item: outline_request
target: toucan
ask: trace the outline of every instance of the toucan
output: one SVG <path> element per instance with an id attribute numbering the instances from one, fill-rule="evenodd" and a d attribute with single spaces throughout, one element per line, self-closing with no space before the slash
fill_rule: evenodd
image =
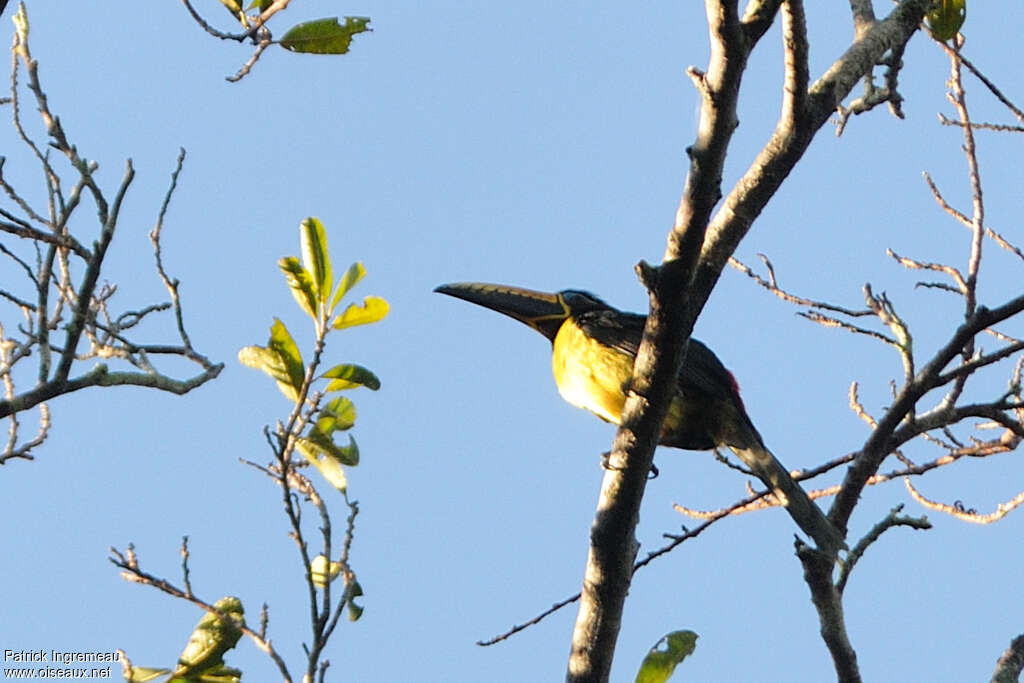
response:
<path id="1" fill-rule="evenodd" d="M 512 286 L 482 283 L 452 283 L 438 286 L 434 291 L 489 308 L 524 323 L 549 339 L 553 344 L 552 369 L 559 392 L 568 403 L 589 411 L 608 422 L 620 424 L 626 393 L 646 321 L 645 315 L 619 311 L 588 292 L 571 289 L 549 293 Z M 811 537 L 822 551 L 833 553 L 846 546 L 841 535 L 778 460 L 769 451 L 745 410 L 735 379 L 708 347 L 691 337 L 659 440 L 661 445 L 690 450 L 708 450 L 724 446 L 732 450 L 788 510 L 801 529 Z"/>

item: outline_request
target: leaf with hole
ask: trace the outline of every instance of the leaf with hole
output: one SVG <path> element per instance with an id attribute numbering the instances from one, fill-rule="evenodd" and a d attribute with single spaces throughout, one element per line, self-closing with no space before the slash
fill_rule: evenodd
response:
<path id="1" fill-rule="evenodd" d="M 351 41 L 354 35 L 371 30 L 368 26 L 370 19 L 366 17 L 345 17 L 345 24 L 341 25 L 336 17 L 316 20 L 297 24 L 287 31 L 280 41 L 281 46 L 293 52 L 316 54 L 343 54 L 348 52 Z"/>
<path id="2" fill-rule="evenodd" d="M 933 7 L 925 16 L 927 26 L 932 37 L 937 41 L 944 42 L 955 37 L 964 23 L 966 15 L 966 0 L 935 0 Z"/>
<path id="3" fill-rule="evenodd" d="M 643 661 L 635 679 L 635 683 L 665 683 L 672 675 L 677 665 L 694 652 L 698 636 L 695 632 L 687 630 L 670 632 L 659 640 L 651 649 Z M 664 649 L 658 649 L 664 643 Z"/>

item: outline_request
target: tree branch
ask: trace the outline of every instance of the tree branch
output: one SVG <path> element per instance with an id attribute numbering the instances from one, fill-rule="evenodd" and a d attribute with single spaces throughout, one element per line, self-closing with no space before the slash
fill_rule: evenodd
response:
<path id="1" fill-rule="evenodd" d="M 607 681 L 637 546 L 634 534 L 647 474 L 692 327 L 729 257 L 756 218 L 804 152 L 811 139 L 860 78 L 871 71 L 886 51 L 903 45 L 916 30 L 931 0 L 908 0 L 898 6 L 887 19 L 872 26 L 808 91 L 806 106 L 796 109 L 803 98 L 799 81 L 803 74 L 802 8 L 797 1 L 789 4 L 785 21 L 787 32 L 787 109 L 770 140 L 711 221 L 711 211 L 720 198 L 725 153 L 737 124 L 736 107 L 740 82 L 752 44 L 751 35 L 745 32 L 732 2 L 705 1 L 711 41 L 711 52 L 707 74 L 689 69 L 702 101 L 696 141 L 688 150 L 691 165 L 661 267 L 655 269 L 642 262 L 638 267 L 640 278 L 650 293 L 650 310 L 620 425 L 616 434 L 591 533 L 591 541 L 566 681 Z"/>
<path id="2" fill-rule="evenodd" d="M 736 108 L 740 79 L 747 58 L 747 46 L 733 2 L 707 1 L 706 11 L 711 37 L 711 57 L 707 75 L 690 70 L 702 100 L 697 140 L 689 150 L 690 170 L 661 267 L 656 271 L 642 263 L 639 267 L 641 279 L 650 291 L 650 312 L 635 363 L 632 382 L 603 481 L 597 510 L 591 530 L 591 542 L 566 680 L 573 683 L 608 681 L 625 598 L 633 571 L 633 562 L 639 546 L 634 536 L 642 497 L 658 437 L 697 311 L 688 307 L 683 296 L 687 290 L 711 210 L 721 195 L 721 180 L 726 148 L 737 123 Z"/>
<path id="3" fill-rule="evenodd" d="M 1009 646 L 998 659 L 996 668 L 991 679 L 991 683 L 1017 683 L 1024 666 L 1024 633 L 1014 638 Z"/>

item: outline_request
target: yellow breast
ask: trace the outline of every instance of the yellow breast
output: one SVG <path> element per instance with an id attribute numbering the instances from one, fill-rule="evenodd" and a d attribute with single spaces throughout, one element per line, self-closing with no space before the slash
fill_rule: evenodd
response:
<path id="1" fill-rule="evenodd" d="M 554 341 L 552 364 L 555 381 L 561 395 L 568 403 L 587 410 L 609 422 L 619 424 L 625 397 L 623 386 L 632 376 L 633 358 L 601 344 L 587 337 L 570 318 L 561 327 Z"/>

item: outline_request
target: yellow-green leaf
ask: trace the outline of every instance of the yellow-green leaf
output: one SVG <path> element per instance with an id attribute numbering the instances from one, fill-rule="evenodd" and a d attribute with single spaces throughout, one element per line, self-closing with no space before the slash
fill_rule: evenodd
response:
<path id="1" fill-rule="evenodd" d="M 242 632 L 234 621 L 222 618 L 215 613 L 205 612 L 193 631 L 187 644 L 178 661 L 178 666 L 174 671 L 175 676 L 187 676 L 205 671 L 223 664 L 223 655 L 237 644 Z M 225 597 L 215 603 L 214 607 L 230 616 L 241 620 L 244 615 L 244 610 L 239 599 L 234 597 Z"/>
<path id="2" fill-rule="evenodd" d="M 925 16 L 927 26 L 932 36 L 935 40 L 944 42 L 955 37 L 965 21 L 966 13 L 966 0 L 934 0 L 933 7 Z"/>
<path id="3" fill-rule="evenodd" d="M 342 431 L 351 428 L 354 424 L 356 417 L 355 407 L 351 400 L 343 397 L 339 397 L 331 401 L 320 410 L 314 429 L 321 434 L 329 436 L 335 431 Z"/>
<path id="4" fill-rule="evenodd" d="M 307 437 L 301 437 L 296 441 L 301 453 L 326 476 L 328 476 L 322 467 L 325 459 L 331 460 L 340 465 L 355 467 L 359 463 L 359 451 L 353 438 L 349 434 L 349 446 L 339 446 L 327 435 L 314 429 L 310 431 Z"/>
<path id="5" fill-rule="evenodd" d="M 296 52 L 318 54 L 343 54 L 347 52 L 354 35 L 371 30 L 367 27 L 371 19 L 364 17 L 345 17 L 345 24 L 341 25 L 336 17 L 316 20 L 298 24 L 289 29 L 280 40 L 281 47 Z"/>
<path id="6" fill-rule="evenodd" d="M 349 327 L 377 322 L 387 315 L 389 308 L 388 303 L 382 297 L 370 296 L 365 298 L 361 305 L 351 304 L 338 316 L 333 320 L 332 327 L 336 329 L 343 329 Z"/>
<path id="7" fill-rule="evenodd" d="M 305 378 L 305 368 L 298 348 L 286 327 L 279 319 L 276 318 L 272 326 L 269 348 L 278 353 L 285 363 L 290 385 L 296 390 L 296 398 Z"/>
<path id="8" fill-rule="evenodd" d="M 278 353 L 270 349 L 254 345 L 242 348 L 238 354 L 239 361 L 246 366 L 263 371 L 275 379 L 280 390 L 289 400 L 296 401 L 299 393 L 292 387 L 285 363 Z"/>
<path id="9" fill-rule="evenodd" d="M 356 262 L 350 266 L 339 282 L 330 305 L 329 312 L 332 313 L 344 295 L 346 294 L 365 276 L 366 272 L 361 262 Z"/>
<path id="10" fill-rule="evenodd" d="M 663 683 L 671 677 L 677 665 L 694 652 L 698 636 L 694 631 L 683 630 L 669 633 L 658 641 L 651 649 L 643 661 L 635 679 L 636 683 Z M 662 644 L 666 645 L 664 649 L 658 649 Z"/>
<path id="11" fill-rule="evenodd" d="M 291 256 L 281 258 L 278 262 L 279 268 L 284 272 L 293 296 L 302 309 L 316 320 L 317 316 L 317 298 L 311 273 L 303 266 L 296 257 Z"/>
<path id="12" fill-rule="evenodd" d="M 279 388 L 289 400 L 296 401 L 304 379 L 305 369 L 298 349 L 283 323 L 276 318 L 271 328 L 271 336 L 267 347 L 247 346 L 240 350 L 238 354 L 239 361 L 247 366 L 263 371 L 277 381 Z"/>
<path id="13" fill-rule="evenodd" d="M 236 0 L 220 0 L 220 1 L 236 19 L 243 10 L 241 4 Z"/>
<path id="14" fill-rule="evenodd" d="M 316 432 L 311 432 L 309 437 L 301 437 L 297 440 L 296 445 L 299 451 L 310 464 L 314 466 L 329 483 L 343 493 L 347 490 L 347 479 L 339 458 L 343 455 L 330 438 Z"/>
<path id="15" fill-rule="evenodd" d="M 380 382 L 376 375 L 366 368 L 355 364 L 338 364 L 320 376 L 333 380 L 327 385 L 326 392 L 344 390 L 364 386 L 372 390 L 380 389 Z"/>
<path id="16" fill-rule="evenodd" d="M 325 587 L 327 583 L 335 580 L 340 573 L 342 568 L 340 563 L 332 561 L 328 563 L 327 557 L 322 554 L 315 556 L 311 563 L 311 578 L 314 585 L 320 588 Z"/>
<path id="17" fill-rule="evenodd" d="M 333 286 L 333 277 L 330 259 L 327 246 L 327 239 L 324 227 L 320 220 L 313 216 L 302 221 L 300 225 L 300 240 L 303 262 L 312 277 L 313 289 L 318 302 L 326 303 Z"/>

